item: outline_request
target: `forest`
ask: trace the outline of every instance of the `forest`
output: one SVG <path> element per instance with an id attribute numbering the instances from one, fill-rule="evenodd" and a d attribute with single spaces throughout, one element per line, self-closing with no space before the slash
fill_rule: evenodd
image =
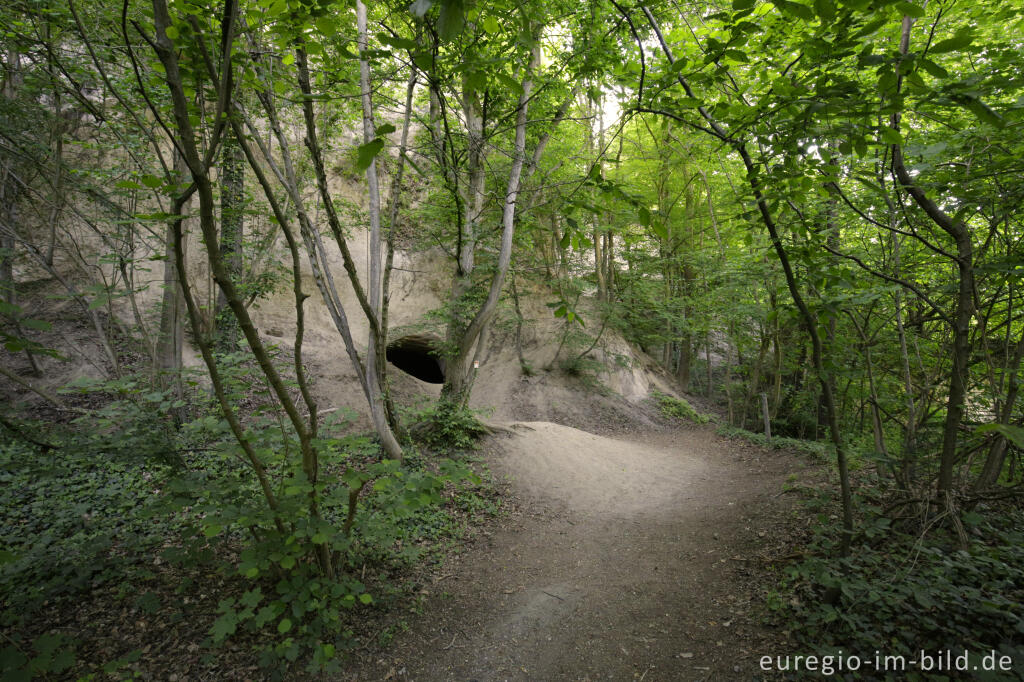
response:
<path id="1" fill-rule="evenodd" d="M 0 7 L 0 523 L 0 673 L 3 679 L 734 679 L 1024 679 L 1024 58 L 1024 5 L 976 0 L 516 0 L 121 0 L 10 0 Z"/>

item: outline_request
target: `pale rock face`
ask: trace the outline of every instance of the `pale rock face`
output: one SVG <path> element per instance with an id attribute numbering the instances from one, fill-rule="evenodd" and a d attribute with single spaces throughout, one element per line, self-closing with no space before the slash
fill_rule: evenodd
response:
<path id="1" fill-rule="evenodd" d="M 497 419 L 540 418 L 552 411 L 579 415 L 609 397 L 636 405 L 645 399 L 653 388 L 672 394 L 672 384 L 646 355 L 608 328 L 588 357 L 596 362 L 591 378 L 606 389 L 604 398 L 585 387 L 579 378 L 569 377 L 551 364 L 565 328 L 563 319 L 555 318 L 546 303 L 556 298 L 551 291 L 520 282 L 520 305 L 524 318 L 521 335 L 523 356 L 535 373 L 524 377 L 515 347 L 515 318 L 511 304 L 500 304 L 475 382 L 470 404 Z M 303 291 L 309 295 L 304 305 L 305 325 L 303 357 L 314 378 L 315 390 L 321 409 L 352 408 L 364 422 L 368 408 L 341 339 L 322 299 L 303 251 L 301 269 Z M 410 335 L 429 335 L 443 340 L 444 326 L 428 313 L 441 307 L 450 287 L 452 265 L 439 249 L 416 252 L 396 250 L 390 288 L 389 342 Z M 290 282 L 283 282 L 270 297 L 259 300 L 249 309 L 256 327 L 267 342 L 289 350 L 294 344 L 295 321 L 294 294 Z M 328 234 L 324 238 L 332 275 L 359 351 L 367 349 L 368 326 L 345 271 L 340 251 Z M 396 397 L 403 403 L 426 403 L 438 397 L 440 385 L 424 382 L 389 364 L 389 373 Z M 207 304 L 213 300 L 204 249 L 192 228 L 188 252 L 189 278 L 198 301 Z M 140 275 L 138 301 L 142 310 L 157 311 L 162 294 L 163 263 L 156 259 Z M 368 267 L 368 238 L 366 230 L 353 230 L 347 242 L 361 280 L 364 284 Z M 364 200 L 357 186 L 338 181 L 337 196 L 355 205 Z M 270 257 L 284 267 L 290 267 L 290 256 L 279 236 Z M 203 362 L 194 348 L 185 347 L 185 366 L 201 367 Z M 128 300 L 117 300 L 117 314 L 127 323 L 133 322 Z M 140 245 L 138 258 L 144 259 L 158 252 L 153 246 Z M 560 360 L 581 350 L 562 348 Z M 580 302 L 581 312 L 586 315 L 590 306 L 586 298 Z M 588 334 L 598 333 L 593 323 L 585 329 Z M 596 313 L 589 312 L 588 321 L 597 319 Z"/>
<path id="2" fill-rule="evenodd" d="M 603 400 L 588 393 L 578 379 L 564 376 L 560 370 L 544 371 L 553 361 L 565 324 L 545 305 L 554 294 L 538 288 L 526 288 L 520 282 L 520 305 L 525 319 L 521 335 L 524 358 L 536 373 L 531 377 L 523 377 L 515 345 L 515 317 L 510 304 L 500 307 L 478 370 L 470 403 L 472 408 L 483 410 L 494 419 L 514 419 L 561 409 L 571 412 L 589 409 L 587 403 Z M 444 328 L 428 314 L 441 306 L 450 284 L 451 265 L 438 250 L 416 253 L 396 252 L 392 278 L 389 320 L 389 341 L 416 335 L 444 339 Z M 310 273 L 304 270 L 304 289 L 313 294 L 306 304 L 307 328 L 304 356 L 316 366 L 318 393 L 324 408 L 347 406 L 365 417 L 366 407 L 354 373 L 337 332 L 317 292 Z M 655 369 L 654 362 L 612 330 L 605 330 L 598 345 L 588 354 L 602 366 L 595 377 L 612 394 L 636 405 L 645 399 L 653 388 L 672 394 L 672 382 Z M 364 351 L 368 330 L 336 249 L 331 249 L 333 273 L 358 346 Z M 284 288 L 263 304 L 254 315 L 261 330 L 271 326 L 294 330 L 294 306 L 290 289 Z M 389 374 L 397 397 L 403 402 L 430 401 L 439 395 L 439 384 L 423 382 L 389 363 Z M 357 233 L 348 244 L 361 275 L 365 272 L 367 261 L 366 233 Z M 274 341 L 290 347 L 291 332 Z M 561 358 L 569 352 L 563 348 Z"/>

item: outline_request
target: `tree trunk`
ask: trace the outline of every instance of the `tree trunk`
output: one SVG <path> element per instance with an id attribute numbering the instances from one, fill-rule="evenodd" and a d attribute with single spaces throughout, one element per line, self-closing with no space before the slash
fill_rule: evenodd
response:
<path id="1" fill-rule="evenodd" d="M 383 394 L 382 381 L 386 366 L 383 361 L 387 330 L 380 327 L 383 308 L 382 244 L 380 220 L 380 195 L 376 159 L 372 159 L 366 171 L 369 199 L 369 252 L 368 295 L 372 318 L 379 322 L 375 326 L 371 322 L 368 337 L 366 359 L 366 379 L 371 417 L 385 450 L 392 458 L 401 459 L 402 450 L 394 434 Z M 360 77 L 364 143 L 370 143 L 376 136 L 371 97 L 370 65 L 368 59 L 360 59 Z M 359 54 L 364 54 L 368 48 L 367 31 L 367 10 L 362 0 L 356 0 Z"/>
<path id="2" fill-rule="evenodd" d="M 980 491 L 995 485 L 1002 471 L 1009 445 L 1007 439 L 1001 434 L 997 433 L 988 453 L 982 471 L 974 485 L 975 491 Z M 998 416 L 998 423 L 1006 425 L 1010 424 L 1020 391 L 1019 369 L 1024 353 L 1024 333 L 1016 344 L 1012 359 L 1006 371 L 1008 377 L 1007 394 L 1001 412 Z"/>
<path id="3" fill-rule="evenodd" d="M 296 318 L 296 329 L 294 347 L 296 378 L 308 415 L 304 417 L 259 336 L 237 287 L 229 275 L 217 246 L 216 206 L 208 159 L 205 152 L 200 151 L 199 138 L 193 124 L 178 54 L 166 31 L 172 24 L 166 0 L 152 0 L 155 34 L 152 45 L 164 69 L 164 79 L 170 95 L 176 139 L 175 147 L 180 150 L 192 180 L 193 187 L 199 198 L 199 226 L 203 237 L 207 259 L 214 280 L 225 294 L 228 306 L 237 319 L 243 335 L 271 390 L 291 425 L 299 444 L 302 468 L 308 482 L 315 491 L 319 470 L 318 453 L 314 442 L 317 426 L 316 404 L 309 391 L 301 361 L 302 342 L 304 330 L 304 300 L 309 297 L 302 291 L 297 243 L 291 232 L 282 225 L 291 255 Z M 325 577 L 331 580 L 335 578 L 332 556 L 326 544 L 314 544 L 309 548 Z M 221 88 L 219 105 L 228 113 L 233 92 L 231 73 L 229 68 L 224 74 L 210 74 Z M 308 513 L 315 524 L 321 517 L 316 493 L 311 493 L 308 502 Z M 232 14 L 225 25 L 225 49 L 230 50 L 233 42 L 232 29 L 238 14 Z M 208 352 L 204 351 L 204 360 L 213 377 L 217 367 Z M 196 321 L 195 306 L 186 300 L 191 318 Z M 226 418 L 231 419 L 232 410 L 221 402 Z M 236 437 L 243 446 L 245 439 L 234 427 Z M 230 54 L 224 54 L 224 63 L 230 64 Z M 175 256 L 181 260 L 180 250 Z"/>
<path id="4" fill-rule="evenodd" d="M 175 386 L 178 399 L 183 398 L 183 388 L 180 374 L 183 364 L 183 358 L 185 311 L 183 295 L 175 251 L 174 225 L 169 222 L 165 239 L 163 289 L 160 322 L 156 346 L 156 369 L 161 378 L 160 383 L 165 387 Z M 200 334 L 201 330 L 196 329 L 193 333 Z"/>
<path id="5" fill-rule="evenodd" d="M 240 282 L 243 274 L 242 249 L 245 194 L 244 196 L 245 160 L 243 152 L 232 131 L 226 131 L 223 142 L 221 172 L 221 218 L 220 253 L 229 274 L 235 282 Z M 220 352 L 234 352 L 241 337 L 237 321 L 227 308 L 226 298 L 221 290 L 218 295 L 215 313 L 216 345 Z"/>
<path id="6" fill-rule="evenodd" d="M 14 260 L 16 241 L 13 234 L 8 234 L 8 230 L 14 230 L 17 223 L 17 200 L 21 192 L 15 174 L 13 156 L 5 154 L 0 161 L 0 220 L 3 224 L 0 228 L 0 299 L 11 307 L 10 318 L 17 336 L 25 335 L 18 319 L 16 288 L 14 269 Z M 12 106 L 23 80 L 21 72 L 21 54 L 12 46 L 7 53 L 6 73 L 3 80 L 3 98 L 12 102 L 7 106 Z M 42 372 L 31 349 L 26 348 L 25 353 L 34 376 L 41 376 Z"/>
<path id="7" fill-rule="evenodd" d="M 953 490 L 959 428 L 963 417 L 968 383 L 970 344 L 970 324 L 974 314 L 974 279 L 973 246 L 969 227 L 962 221 L 951 217 L 916 184 L 905 167 L 901 144 L 894 144 L 892 148 L 893 170 L 899 182 L 918 206 L 935 224 L 952 238 L 956 246 L 956 264 L 958 272 L 957 302 L 952 322 L 953 336 L 949 392 L 944 423 L 937 490 L 940 502 L 949 505 Z M 911 16 L 904 16 L 899 51 L 902 58 L 908 54 L 911 29 L 915 21 Z M 898 111 L 892 114 L 890 124 L 893 130 L 899 132 L 900 116 Z M 897 81 L 897 92 L 902 81 Z"/>
<path id="8" fill-rule="evenodd" d="M 463 408 L 468 402 L 476 373 L 470 362 L 478 342 L 494 314 L 511 261 L 516 211 L 525 156 L 527 114 L 533 86 L 533 73 L 540 63 L 540 48 L 535 46 L 522 86 L 523 90 L 518 102 L 513 158 L 505 193 L 502 211 L 502 235 L 496 267 L 486 299 L 469 322 L 463 328 L 464 318 L 454 309 L 448 331 L 448 341 L 456 349 L 447 360 L 441 400 Z M 471 286 L 470 276 L 473 265 L 473 254 L 464 250 L 460 254 L 459 270 L 453 284 L 452 305 L 459 305 Z M 473 221 L 467 221 L 467 229 L 472 229 L 482 209 L 483 191 L 483 173 L 480 169 L 479 192 L 479 205 L 471 174 L 471 191 L 466 210 L 472 211 Z M 473 106 L 467 108 L 467 119 L 476 116 Z M 478 124 L 482 134 L 482 118 Z"/>

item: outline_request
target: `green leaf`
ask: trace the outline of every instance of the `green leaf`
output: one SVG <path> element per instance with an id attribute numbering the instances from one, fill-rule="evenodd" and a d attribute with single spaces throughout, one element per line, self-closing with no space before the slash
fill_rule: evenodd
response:
<path id="1" fill-rule="evenodd" d="M 664 239 L 668 239 L 668 231 L 666 227 L 662 222 L 663 221 L 656 219 L 652 219 L 650 226 L 652 230 L 659 238 Z"/>
<path id="2" fill-rule="evenodd" d="M 293 568 L 296 564 L 296 560 L 294 556 L 289 555 L 282 558 L 280 562 L 281 567 L 287 570 Z"/>
<path id="3" fill-rule="evenodd" d="M 938 54 L 957 51 L 969 46 L 973 42 L 973 37 L 968 31 L 959 31 L 954 37 L 938 42 L 930 48 L 929 52 Z"/>
<path id="4" fill-rule="evenodd" d="M 219 617 L 212 626 L 210 631 L 214 641 L 218 642 L 222 641 L 227 637 L 235 633 L 237 629 L 237 615 L 234 610 Z"/>
<path id="5" fill-rule="evenodd" d="M 378 32 L 377 37 L 380 42 L 391 47 L 407 50 L 415 50 L 418 46 L 415 40 L 394 36 Z"/>
<path id="6" fill-rule="evenodd" d="M 409 11 L 418 19 L 422 19 L 430 9 L 433 4 L 432 0 L 415 0 L 409 7 Z"/>
<path id="7" fill-rule="evenodd" d="M 433 58 L 431 54 L 427 52 L 419 52 L 412 55 L 412 59 L 415 66 L 422 71 L 429 72 L 433 65 Z"/>
<path id="8" fill-rule="evenodd" d="M 141 182 L 147 187 L 154 189 L 159 187 L 163 185 L 163 180 L 157 176 L 146 174 L 141 177 Z"/>
<path id="9" fill-rule="evenodd" d="M 855 175 L 854 179 L 861 183 L 865 187 L 878 195 L 884 199 L 888 197 L 888 195 L 884 189 L 878 185 L 876 180 L 870 176 L 866 177 L 865 176 Z"/>
<path id="10" fill-rule="evenodd" d="M 1000 115 L 979 99 L 975 98 L 970 98 L 965 104 L 966 108 L 972 112 L 980 121 L 998 128 L 1005 128 L 1005 121 Z"/>
<path id="11" fill-rule="evenodd" d="M 773 3 L 784 13 L 807 21 L 811 21 L 816 17 L 812 9 L 800 3 L 789 0 L 773 0 Z"/>
<path id="12" fill-rule="evenodd" d="M 462 0 L 442 0 L 442 4 L 437 24 L 439 36 L 445 41 L 449 41 L 453 40 L 462 32 L 465 21 L 465 14 Z"/>
<path id="13" fill-rule="evenodd" d="M 173 26 L 167 26 L 165 30 L 165 35 L 166 33 L 167 38 L 173 41 L 179 37 L 179 33 L 178 29 Z"/>
<path id="14" fill-rule="evenodd" d="M 289 52 L 283 56 L 282 61 L 283 65 L 290 65 L 294 63 L 295 57 L 293 53 Z"/>
<path id="15" fill-rule="evenodd" d="M 253 625 L 258 628 L 262 627 L 279 615 L 279 612 L 270 606 L 264 606 L 257 612 L 252 621 Z"/>
<path id="16" fill-rule="evenodd" d="M 0 650 L 0 671 L 3 671 L 5 681 L 10 680 L 15 681 L 24 680 L 28 681 L 32 679 L 31 673 L 27 670 L 23 670 L 23 666 L 28 662 L 28 658 L 14 646 L 8 646 Z"/>
<path id="17" fill-rule="evenodd" d="M 223 526 L 219 524 L 212 524 L 205 527 L 203 531 L 205 537 L 212 538 L 218 535 L 223 530 Z"/>
<path id="18" fill-rule="evenodd" d="M 10 303 L 0 299 L 0 313 L 11 316 L 15 316 L 21 313 L 22 309 L 19 305 Z"/>
<path id="19" fill-rule="evenodd" d="M 493 35 L 500 30 L 500 25 L 498 21 L 495 17 L 488 15 L 481 22 L 484 30 L 488 33 Z"/>
<path id="20" fill-rule="evenodd" d="M 902 138 L 899 132 L 889 127 L 882 127 L 879 131 L 879 139 L 886 144 L 893 145 L 893 144 L 897 145 L 902 144 Z"/>
<path id="21" fill-rule="evenodd" d="M 370 605 L 373 601 L 372 596 L 368 593 L 361 593 L 358 598 L 361 603 L 365 605 Z"/>
<path id="22" fill-rule="evenodd" d="M 338 30 L 338 26 L 336 18 L 332 14 L 327 14 L 316 19 L 315 24 L 318 31 L 325 37 L 330 37 L 336 34 Z"/>
<path id="23" fill-rule="evenodd" d="M 857 136 L 852 140 L 854 148 L 858 156 L 863 157 L 867 154 L 867 143 L 863 136 Z"/>
<path id="24" fill-rule="evenodd" d="M 138 607 L 144 612 L 148 614 L 153 614 L 157 612 L 161 606 L 161 602 L 158 596 L 153 592 L 146 592 L 138 597 L 135 602 Z"/>
<path id="25" fill-rule="evenodd" d="M 389 123 L 387 123 L 377 128 L 376 133 L 377 136 L 381 136 L 390 134 L 396 132 L 396 127 Z"/>
<path id="26" fill-rule="evenodd" d="M 40 331 L 48 331 L 52 330 L 52 326 L 50 322 L 33 319 L 25 319 L 21 321 L 22 325 L 28 328 Z"/>
<path id="27" fill-rule="evenodd" d="M 814 10 L 816 15 L 824 22 L 830 21 L 834 18 L 835 12 L 835 7 L 832 0 L 814 0 Z"/>
<path id="28" fill-rule="evenodd" d="M 279 622 L 277 630 L 281 634 L 287 633 L 291 630 L 293 625 L 291 619 L 285 618 Z"/>
<path id="29" fill-rule="evenodd" d="M 696 108 L 701 106 L 701 102 L 698 98 L 690 97 L 679 97 L 674 100 L 677 105 L 681 107 L 690 108 Z"/>
<path id="30" fill-rule="evenodd" d="M 746 10 L 752 8 L 755 4 L 755 0 L 733 0 L 732 6 L 733 10 L 739 11 Z"/>
<path id="31" fill-rule="evenodd" d="M 976 429 L 977 433 L 982 434 L 993 432 L 997 432 L 1011 442 L 1018 448 L 1024 448 L 1024 428 L 1016 426 L 996 423 L 982 425 Z"/>
<path id="32" fill-rule="evenodd" d="M 930 75 L 937 78 L 942 78 L 944 79 L 949 77 L 949 72 L 934 62 L 925 58 L 921 58 L 917 60 L 917 64 Z"/>
<path id="33" fill-rule="evenodd" d="M 357 167 L 359 171 L 364 171 L 369 168 L 375 157 L 384 147 L 384 140 L 377 138 L 370 142 L 359 146 L 358 153 Z"/>
<path id="34" fill-rule="evenodd" d="M 99 309 L 105 306 L 109 301 L 109 295 L 104 293 L 105 294 L 98 295 L 88 304 L 87 309 L 91 311 Z"/>
<path id="35" fill-rule="evenodd" d="M 515 96 L 522 96 L 524 90 L 521 84 L 511 77 L 501 72 L 497 72 L 495 75 L 501 83 L 505 85 Z"/>
<path id="36" fill-rule="evenodd" d="M 262 601 L 263 597 L 262 591 L 259 587 L 255 589 L 245 592 L 239 601 L 239 603 L 249 608 L 254 608 Z"/>
<path id="37" fill-rule="evenodd" d="M 904 1 L 895 3 L 895 8 L 906 16 L 917 18 L 924 16 L 925 12 L 923 8 L 911 2 Z"/>

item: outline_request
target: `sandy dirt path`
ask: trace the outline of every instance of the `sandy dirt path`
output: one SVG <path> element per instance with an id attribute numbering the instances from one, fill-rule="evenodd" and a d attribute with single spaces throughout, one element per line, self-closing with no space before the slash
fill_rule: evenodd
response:
<path id="1" fill-rule="evenodd" d="M 797 458 L 719 437 L 709 428 L 605 437 L 545 422 L 512 424 L 511 433 L 492 437 L 485 447 L 493 471 L 508 478 L 520 512 L 498 528 L 483 533 L 461 556 L 455 557 L 431 586 L 419 615 L 411 617 L 409 631 L 397 637 L 391 649 L 364 657 L 348 678 L 359 680 L 748 680 L 756 678 L 758 657 L 768 653 L 779 635 L 763 631 L 752 615 L 765 585 L 756 557 L 773 542 L 772 525 L 792 502 L 779 494 L 788 476 L 808 465 Z"/>

